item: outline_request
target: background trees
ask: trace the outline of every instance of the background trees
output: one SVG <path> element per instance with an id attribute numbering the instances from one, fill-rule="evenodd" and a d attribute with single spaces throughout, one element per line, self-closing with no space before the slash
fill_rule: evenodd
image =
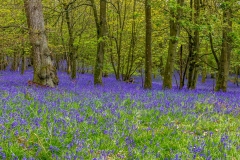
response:
<path id="1" fill-rule="evenodd" d="M 163 79 L 163 88 L 171 88 L 173 82 L 177 81 L 181 89 L 187 81 L 187 88 L 192 89 L 196 88 L 196 81 L 198 76 L 202 76 L 203 82 L 205 77 L 210 75 L 218 80 L 214 89 L 227 91 L 227 80 L 235 81 L 238 85 L 240 42 L 239 33 L 239 2 L 236 0 L 219 0 L 215 1 L 211 0 L 207 1 L 203 0 L 177 0 L 163 1 L 153 0 L 149 1 L 127 0 L 56 0 L 42 0 L 43 10 L 45 19 L 46 33 L 48 40 L 48 46 L 51 51 L 55 67 L 59 70 L 66 71 L 71 74 L 71 78 L 76 78 L 76 72 L 87 73 L 85 72 L 94 73 L 95 80 L 95 84 L 102 84 L 102 77 L 114 73 L 117 80 L 121 80 L 128 81 L 131 76 L 145 74 L 142 76 L 148 76 L 145 84 L 151 85 L 147 80 L 156 76 L 161 76 Z M 31 66 L 34 59 L 31 55 L 31 47 L 28 41 L 28 30 L 22 0 L 8 1 L 0 0 L 1 4 L 0 14 L 1 16 L 0 35 L 0 69 L 3 70 L 10 66 L 12 70 L 20 70 L 20 66 L 23 73 L 26 66 Z M 149 22 L 145 26 L 145 6 L 147 3 L 151 9 L 151 29 L 148 28 Z M 152 74 L 144 67 L 151 64 L 146 55 L 145 46 L 151 47 L 147 51 L 152 51 L 152 66 L 148 68 L 152 70 Z M 152 39 L 145 39 L 146 30 L 152 31 Z M 146 36 L 150 36 L 149 31 Z"/>

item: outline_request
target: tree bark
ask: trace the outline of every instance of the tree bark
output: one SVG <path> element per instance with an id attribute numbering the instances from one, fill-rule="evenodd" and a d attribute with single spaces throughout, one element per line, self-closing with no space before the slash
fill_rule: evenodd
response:
<path id="1" fill-rule="evenodd" d="M 54 66 L 53 65 L 51 53 L 49 50 L 48 45 L 44 23 L 43 13 L 41 0 L 24 0 L 25 10 L 27 18 L 29 30 L 30 43 L 32 47 L 33 67 L 34 71 L 33 80 L 35 83 L 52 87 L 55 87 L 58 83 L 58 79 L 56 70 Z"/>
<path id="2" fill-rule="evenodd" d="M 219 64 L 219 69 L 217 75 L 217 80 L 215 90 L 218 91 L 222 91 L 226 92 L 227 90 L 227 85 L 229 73 L 230 59 L 230 58 L 232 47 L 231 42 L 232 44 L 232 39 L 230 34 L 232 31 L 232 20 L 231 22 L 232 14 L 232 6 L 230 0 L 225 0 L 224 3 L 225 3 L 225 7 L 223 10 L 223 22 L 222 41 L 222 47 Z"/>
<path id="3" fill-rule="evenodd" d="M 145 44 L 146 42 L 145 51 L 145 76 L 144 89 L 151 89 L 152 87 L 152 50 L 151 52 L 152 35 L 151 12 L 151 0 L 145 0 L 145 12 L 146 30 L 146 39 Z"/>
<path id="4" fill-rule="evenodd" d="M 182 12 L 182 8 L 181 7 L 183 6 L 184 0 L 177 0 L 177 2 L 179 6 L 177 10 L 177 13 L 174 13 L 174 9 L 170 11 L 171 16 L 170 21 L 170 38 L 169 42 L 168 53 L 167 62 L 165 66 L 164 76 L 163 83 L 163 89 L 171 89 L 172 87 L 172 79 L 174 72 L 174 66 L 176 54 L 176 50 L 178 45 L 178 41 L 180 30 L 180 26 L 179 21 L 181 17 Z"/>

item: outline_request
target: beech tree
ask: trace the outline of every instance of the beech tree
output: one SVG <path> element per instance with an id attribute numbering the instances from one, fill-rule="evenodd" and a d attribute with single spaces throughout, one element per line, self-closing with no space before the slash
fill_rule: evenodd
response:
<path id="1" fill-rule="evenodd" d="M 48 45 L 44 23 L 42 4 L 41 0 L 24 0 L 25 11 L 26 13 L 29 31 L 30 43 L 32 48 L 33 66 L 34 70 L 33 81 L 35 83 L 52 87 L 54 87 L 59 84 L 58 83 L 58 79 L 56 70 L 53 64 L 52 56 L 50 51 L 48 47 Z"/>

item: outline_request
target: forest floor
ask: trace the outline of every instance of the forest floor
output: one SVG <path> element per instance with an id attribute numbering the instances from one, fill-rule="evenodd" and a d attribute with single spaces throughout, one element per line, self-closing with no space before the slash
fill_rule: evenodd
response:
<path id="1" fill-rule="evenodd" d="M 105 85 L 94 87 L 93 82 L 93 76 L 87 74 L 78 76 L 77 80 L 72 81 L 67 74 L 59 72 L 58 74 L 60 81 L 59 85 L 56 89 L 27 86 L 27 81 L 32 79 L 32 72 L 28 71 L 23 76 L 16 72 L 1 72 L 0 84 L 0 159 L 87 159 L 102 160 L 125 159 L 176 159 L 223 159 L 236 160 L 240 159 L 240 88 L 230 82 L 228 92 L 213 92 L 214 80 L 209 78 L 204 85 L 199 81 L 198 86 L 196 90 L 178 90 L 176 86 L 171 90 L 162 91 L 161 86 L 161 81 L 158 79 L 154 80 L 152 90 L 143 90 L 140 76 L 134 84 L 117 81 L 111 76 L 103 79 Z"/>

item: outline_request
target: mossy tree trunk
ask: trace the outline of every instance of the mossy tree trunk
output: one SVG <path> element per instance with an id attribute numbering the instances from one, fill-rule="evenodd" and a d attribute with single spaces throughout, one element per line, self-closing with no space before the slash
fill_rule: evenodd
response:
<path id="1" fill-rule="evenodd" d="M 182 8 L 181 7 L 183 6 L 184 0 L 177 0 L 178 5 L 177 12 L 175 12 L 173 8 L 170 12 L 171 16 L 170 21 L 170 37 L 169 42 L 168 53 L 167 62 L 165 66 L 164 76 L 163 85 L 163 89 L 171 89 L 172 87 L 172 79 L 174 72 L 174 66 L 176 54 L 176 50 L 178 45 L 178 41 L 180 30 L 180 25 L 179 21 L 181 17 L 182 12 Z"/>
<path id="2" fill-rule="evenodd" d="M 219 69 L 217 75 L 217 80 L 215 90 L 218 91 L 222 91 L 226 92 L 227 90 L 227 85 L 229 73 L 230 59 L 230 58 L 232 47 L 231 43 L 232 43 L 231 33 L 232 31 L 232 9 L 231 0 L 225 0 L 223 4 L 224 4 L 225 7 L 223 9 L 223 21 L 222 40 L 222 48 L 219 63 Z"/>
<path id="3" fill-rule="evenodd" d="M 48 47 L 48 45 L 44 23 L 43 13 L 41 0 L 24 0 L 25 10 L 27 18 L 29 30 L 30 43 L 32 47 L 33 66 L 34 72 L 33 78 L 33 82 L 43 85 L 46 85 L 51 87 L 55 87 L 58 83 L 58 79 L 56 70 L 53 64 L 51 53 Z"/>

